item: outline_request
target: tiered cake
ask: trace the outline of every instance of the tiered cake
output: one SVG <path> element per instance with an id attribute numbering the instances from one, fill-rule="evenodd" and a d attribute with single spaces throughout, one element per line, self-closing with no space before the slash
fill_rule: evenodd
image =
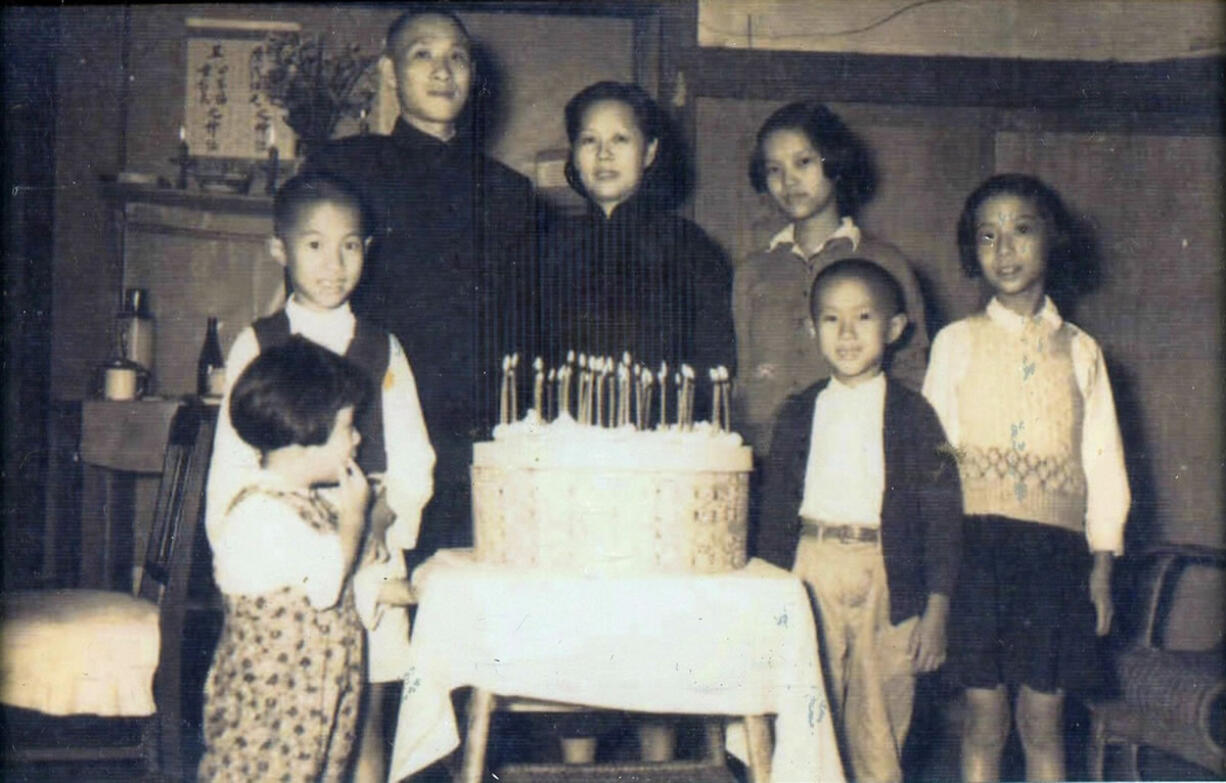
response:
<path id="1" fill-rule="evenodd" d="M 706 423 L 669 426 L 643 432 L 628 424 L 610 428 L 578 424 L 565 412 L 551 422 L 542 422 L 533 410 L 523 421 L 496 427 L 493 441 L 475 444 L 472 477 L 475 549 L 478 560 L 516 566 L 595 573 L 658 571 L 710 573 L 741 568 L 746 561 L 749 474 L 752 462 L 751 451 L 735 434 Z"/>

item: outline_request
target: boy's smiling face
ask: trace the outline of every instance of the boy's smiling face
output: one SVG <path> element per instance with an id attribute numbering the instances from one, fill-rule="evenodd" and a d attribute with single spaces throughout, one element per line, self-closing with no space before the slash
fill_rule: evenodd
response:
<path id="1" fill-rule="evenodd" d="M 831 365 L 834 377 L 848 386 L 856 386 L 873 379 L 881 370 L 886 346 L 900 336 L 906 325 L 906 315 L 901 313 L 890 315 L 877 300 L 871 287 L 861 279 L 849 275 L 835 277 L 821 287 L 815 309 L 818 342 L 821 353 Z"/>
<path id="2" fill-rule="evenodd" d="M 363 237 L 361 217 L 356 210 L 342 203 L 320 201 L 301 208 L 293 225 L 284 237 L 273 237 L 269 249 L 274 258 L 288 269 L 295 301 L 311 310 L 326 311 L 339 307 L 347 301 L 360 280 L 368 240 Z"/>

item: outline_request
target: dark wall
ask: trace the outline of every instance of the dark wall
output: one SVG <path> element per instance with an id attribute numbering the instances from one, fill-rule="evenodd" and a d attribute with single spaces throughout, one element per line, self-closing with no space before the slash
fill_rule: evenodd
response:
<path id="1" fill-rule="evenodd" d="M 56 123 L 55 54 L 59 28 L 55 9 L 9 9 L 3 13 L 3 90 L 6 108 L 3 121 L 5 220 L 3 327 L 3 448 L 4 452 L 3 507 L 4 587 L 28 583 L 41 554 L 42 481 L 47 458 L 44 440 L 49 384 L 53 203 L 55 159 L 53 142 Z"/>

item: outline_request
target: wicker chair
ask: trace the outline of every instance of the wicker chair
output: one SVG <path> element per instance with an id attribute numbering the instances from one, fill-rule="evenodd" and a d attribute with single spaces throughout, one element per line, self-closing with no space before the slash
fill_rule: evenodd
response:
<path id="1" fill-rule="evenodd" d="M 71 721 L 73 715 L 140 722 L 138 740 L 130 744 L 65 747 L 58 744 L 5 748 L 8 763 L 100 761 L 143 758 L 149 771 L 173 779 L 181 778 L 181 650 L 194 541 L 202 511 L 204 483 L 211 451 L 214 411 L 193 402 L 179 408 L 171 424 L 144 568 L 132 592 L 78 589 L 15 592 L 4 596 L 0 644 L 0 704 L 36 713 L 39 722 Z"/>
<path id="2" fill-rule="evenodd" d="M 1123 745 L 1127 779 L 1140 780 L 1139 748 L 1154 747 L 1219 776 L 1226 774 L 1226 655 L 1220 629 L 1223 574 L 1226 569 L 1226 551 L 1183 545 L 1163 545 L 1143 555 L 1137 605 L 1141 613 L 1136 634 L 1131 643 L 1115 656 L 1115 669 L 1120 685 L 1118 698 L 1091 703 L 1090 778 L 1102 781 L 1107 745 Z M 1190 599 L 1202 601 L 1203 611 L 1189 618 L 1184 607 Z M 1205 611 L 1217 613 L 1208 623 L 1196 623 Z M 1182 620 L 1183 632 L 1175 618 Z"/>

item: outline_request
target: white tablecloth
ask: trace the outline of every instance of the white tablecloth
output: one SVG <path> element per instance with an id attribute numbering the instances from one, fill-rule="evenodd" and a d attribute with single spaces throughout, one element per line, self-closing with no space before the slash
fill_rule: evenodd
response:
<path id="1" fill-rule="evenodd" d="M 843 776 L 820 672 L 814 622 L 805 588 L 795 576 L 757 559 L 741 571 L 717 575 L 632 575 L 602 578 L 553 574 L 476 563 L 466 550 L 441 551 L 413 574 L 420 600 L 411 646 L 411 667 L 405 681 L 389 779 L 399 781 L 451 752 L 460 743 L 449 693 L 455 688 L 472 685 L 498 694 L 633 711 L 731 715 L 775 714 L 773 781 L 841 781 Z"/>

